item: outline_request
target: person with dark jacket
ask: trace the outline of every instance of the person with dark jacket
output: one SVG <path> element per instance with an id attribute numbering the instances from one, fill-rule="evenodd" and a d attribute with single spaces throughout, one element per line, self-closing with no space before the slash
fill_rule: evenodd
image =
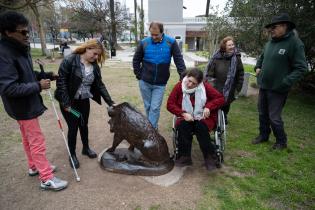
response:
<path id="1" fill-rule="evenodd" d="M 54 176 L 53 171 L 57 168 L 50 164 L 46 157 L 46 153 L 45 138 L 40 128 L 38 117 L 43 114 L 46 109 L 43 102 L 40 92 L 50 88 L 50 80 L 54 80 L 56 76 L 51 73 L 47 74 L 43 74 L 33 71 L 33 65 L 30 53 L 28 20 L 21 14 L 14 12 L 7 12 L 0 15 L 0 30 L 1 34 L 0 47 L 0 93 L 4 107 L 9 116 L 17 121 L 20 127 L 22 137 L 22 141 L 28 162 L 29 172 L 27 173 L 31 176 L 39 175 L 41 182 L 40 186 L 42 189 L 61 190 L 67 187 L 68 183 Z"/>
<path id="2" fill-rule="evenodd" d="M 287 13 L 283 13 L 278 16 L 274 16 L 271 23 L 265 26 L 271 35 L 271 39 L 266 44 L 262 53 L 257 61 L 255 68 L 259 90 L 258 106 L 259 116 L 259 134 L 256 138 L 252 140 L 253 145 L 268 141 L 271 130 L 271 128 L 276 138 L 276 143 L 271 147 L 274 149 L 282 149 L 287 148 L 287 137 L 284 128 L 284 124 L 281 117 L 281 113 L 286 101 L 290 89 L 297 81 L 301 79 L 308 70 L 304 49 L 304 45 L 302 42 L 294 33 L 295 24 L 290 19 Z"/>
<path id="3" fill-rule="evenodd" d="M 187 73 L 183 80 L 177 83 L 170 94 L 167 103 L 167 110 L 178 117 L 177 118 L 175 126 L 178 132 L 178 153 L 179 158 L 175 161 L 175 165 L 180 166 L 186 166 L 192 164 L 191 152 L 193 133 L 196 135 L 199 145 L 204 157 L 206 169 L 210 171 L 215 168 L 215 145 L 211 142 L 209 132 L 215 128 L 217 120 L 217 111 L 224 103 L 224 96 L 221 94 L 208 83 L 203 81 L 203 72 L 197 69 L 190 69 Z"/>
<path id="4" fill-rule="evenodd" d="M 103 63 L 105 59 L 105 51 L 100 41 L 96 39 L 92 39 L 83 44 L 75 49 L 73 53 L 65 58 L 60 65 L 58 72 L 59 76 L 56 84 L 57 88 L 55 92 L 55 97 L 59 102 L 61 111 L 68 125 L 68 142 L 69 148 L 74 165 L 75 168 L 79 168 L 80 165 L 76 155 L 76 143 L 77 131 L 79 129 L 83 146 L 82 153 L 90 158 L 96 158 L 97 154 L 89 147 L 88 130 L 88 121 L 90 109 L 90 98 L 97 102 L 99 104 L 101 104 L 101 96 L 110 107 L 114 104 L 102 80 L 100 68 L 98 63 Z M 78 111 L 80 114 L 79 118 L 73 114 L 73 110 Z M 73 167 L 71 161 L 69 166 Z"/>
<path id="5" fill-rule="evenodd" d="M 164 34 L 163 24 L 158 22 L 152 22 L 149 28 L 151 36 L 142 40 L 137 48 L 133 58 L 133 65 L 134 73 L 139 81 L 140 90 L 148 119 L 154 128 L 158 129 L 158 122 L 160 114 L 160 108 L 162 103 L 166 85 L 170 75 L 170 68 L 171 58 L 173 55 L 174 62 L 177 68 L 179 75 L 185 71 L 186 67 L 181 52 L 175 39 Z"/>
<path id="6" fill-rule="evenodd" d="M 222 40 L 220 44 L 220 48 L 213 56 L 208 63 L 205 71 L 206 79 L 211 82 L 218 91 L 224 95 L 225 99 L 225 105 L 221 108 L 225 115 L 225 119 L 226 125 L 228 122 L 227 115 L 230 109 L 230 105 L 235 99 L 235 94 L 241 91 L 244 79 L 244 70 L 243 65 L 241 59 L 241 55 L 235 47 L 234 39 L 229 35 Z"/>

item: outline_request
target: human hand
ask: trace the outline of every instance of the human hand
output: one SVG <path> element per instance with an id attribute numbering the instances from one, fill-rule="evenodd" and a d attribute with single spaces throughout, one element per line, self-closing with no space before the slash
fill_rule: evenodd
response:
<path id="1" fill-rule="evenodd" d="M 194 119 L 191 114 L 187 113 L 183 113 L 182 115 L 185 121 L 194 121 Z"/>
<path id="2" fill-rule="evenodd" d="M 64 110 L 68 112 L 72 111 L 71 110 L 71 107 L 70 106 L 68 107 L 64 107 Z"/>
<path id="3" fill-rule="evenodd" d="M 50 87 L 50 80 L 48 79 L 42 79 L 39 81 L 40 85 L 40 86 L 42 90 L 49 89 Z"/>
<path id="4" fill-rule="evenodd" d="M 206 108 L 204 108 L 203 113 L 203 117 L 204 119 L 209 117 L 210 115 L 210 109 Z"/>
<path id="5" fill-rule="evenodd" d="M 259 74 L 261 70 L 262 69 L 258 68 L 254 71 L 256 71 L 256 76 L 258 76 L 258 74 Z"/>
<path id="6" fill-rule="evenodd" d="M 55 80 L 57 80 L 59 77 L 59 75 L 54 73 L 52 73 L 52 81 Z"/>

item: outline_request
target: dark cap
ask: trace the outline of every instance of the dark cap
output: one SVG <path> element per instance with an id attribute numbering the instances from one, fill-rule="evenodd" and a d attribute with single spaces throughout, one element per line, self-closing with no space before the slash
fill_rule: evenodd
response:
<path id="1" fill-rule="evenodd" d="M 296 26 L 290 19 L 289 15 L 286 13 L 282 13 L 277 16 L 274 16 L 272 19 L 271 23 L 268 24 L 264 27 L 267 28 L 268 28 L 274 25 L 281 23 L 287 23 L 290 29 L 294 29 Z"/>

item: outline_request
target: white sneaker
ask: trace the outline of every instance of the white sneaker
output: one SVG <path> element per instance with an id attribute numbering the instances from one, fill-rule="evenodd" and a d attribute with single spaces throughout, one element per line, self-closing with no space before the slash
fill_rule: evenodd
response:
<path id="1" fill-rule="evenodd" d="M 58 191 L 66 188 L 68 184 L 68 182 L 64 180 L 62 180 L 56 177 L 51 178 L 53 179 L 48 180 L 45 182 L 41 182 L 40 187 L 42 188 L 40 189 L 47 190 L 51 190 Z"/>
<path id="2" fill-rule="evenodd" d="M 29 169 L 28 171 L 28 175 L 31 176 L 35 176 L 39 174 L 38 170 L 37 169 L 33 170 L 34 169 Z M 54 173 L 57 169 L 57 166 L 53 165 L 51 165 L 52 170 Z"/>

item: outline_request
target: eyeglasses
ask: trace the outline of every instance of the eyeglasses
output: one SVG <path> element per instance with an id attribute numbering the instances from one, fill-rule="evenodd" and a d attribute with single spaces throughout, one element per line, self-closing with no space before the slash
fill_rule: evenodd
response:
<path id="1" fill-rule="evenodd" d="M 25 36 L 31 32 L 29 30 L 21 29 L 16 29 L 16 33 L 17 32 Z"/>

